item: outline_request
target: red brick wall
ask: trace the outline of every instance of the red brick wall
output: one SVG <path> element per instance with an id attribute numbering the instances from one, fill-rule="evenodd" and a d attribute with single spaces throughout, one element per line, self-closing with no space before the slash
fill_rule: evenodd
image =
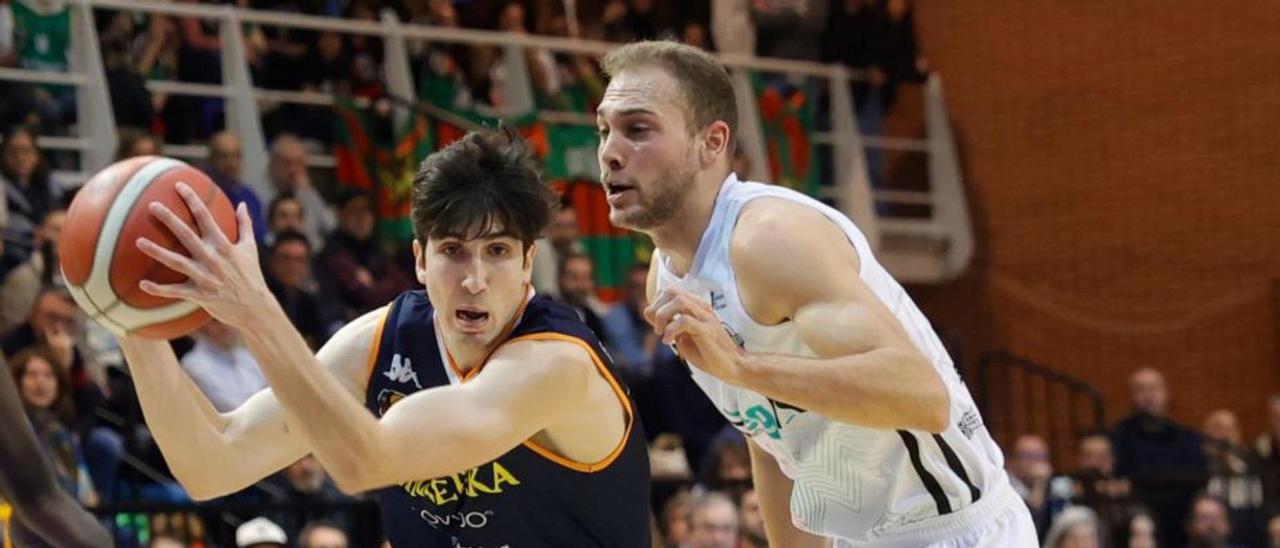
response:
<path id="1" fill-rule="evenodd" d="M 916 3 L 922 49 L 940 72 L 961 148 L 980 251 L 971 272 L 956 283 L 911 289 L 928 314 L 962 341 L 967 361 L 986 349 L 1005 348 L 1085 379 L 1102 389 L 1112 421 L 1127 411 L 1126 376 L 1140 366 L 1158 366 L 1170 379 L 1175 417 L 1197 426 L 1210 410 L 1226 406 L 1240 413 L 1250 438 L 1263 426 L 1265 397 L 1280 388 L 1274 282 L 1280 269 L 1280 19 L 1280 4 L 1271 2 L 1119 2 L 1112 0 L 1010 0 L 977 2 L 926 0 Z"/>

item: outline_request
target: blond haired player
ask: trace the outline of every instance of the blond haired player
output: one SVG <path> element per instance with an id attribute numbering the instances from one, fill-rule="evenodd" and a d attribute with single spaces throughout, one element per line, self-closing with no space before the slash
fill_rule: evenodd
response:
<path id="1" fill-rule="evenodd" d="M 647 233 L 658 246 L 650 275 L 651 305 L 646 314 L 659 334 L 693 365 L 694 379 L 729 420 L 749 436 L 755 483 L 771 546 L 794 548 L 810 546 L 1036 546 L 1036 535 L 1027 510 L 1012 489 L 1002 466 L 1002 456 L 932 328 L 904 291 L 876 261 L 864 236 L 845 215 L 794 191 L 740 180 L 730 171 L 738 111 L 728 74 L 718 62 L 698 49 L 668 42 L 642 42 L 614 49 L 601 63 L 611 80 L 597 112 L 601 141 L 598 155 L 613 224 Z"/>

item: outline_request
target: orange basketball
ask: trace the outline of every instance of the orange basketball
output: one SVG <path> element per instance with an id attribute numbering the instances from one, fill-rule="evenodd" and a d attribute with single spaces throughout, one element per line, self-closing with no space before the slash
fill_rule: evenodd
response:
<path id="1" fill-rule="evenodd" d="M 163 284 L 184 282 L 187 278 L 141 252 L 135 245 L 138 238 L 145 237 L 161 246 L 184 255 L 189 254 L 172 234 L 148 209 L 150 202 L 161 202 L 191 227 L 195 227 L 194 220 L 185 202 L 175 189 L 176 182 L 186 183 L 203 199 L 220 228 L 232 242 L 237 241 L 237 223 L 233 207 L 225 194 L 202 172 L 181 161 L 163 157 L 147 156 L 117 162 L 93 176 L 76 195 L 69 208 L 59 244 L 59 254 L 62 271 L 72 296 L 91 318 L 116 334 L 134 334 L 149 338 L 172 339 L 191 333 L 208 321 L 210 315 L 197 305 L 185 301 L 156 297 L 139 289 L 141 279 Z"/>

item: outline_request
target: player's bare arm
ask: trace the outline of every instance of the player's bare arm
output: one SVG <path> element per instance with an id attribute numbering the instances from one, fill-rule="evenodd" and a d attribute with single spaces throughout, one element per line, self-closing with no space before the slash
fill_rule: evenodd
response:
<path id="1" fill-rule="evenodd" d="M 459 473 L 491 460 L 532 436 L 568 418 L 571 410 L 582 408 L 594 367 L 586 350 L 565 342 L 524 341 L 508 344 L 494 354 L 483 371 L 467 384 L 426 390 L 406 397 L 379 421 L 350 394 L 337 377 L 324 373 L 322 365 L 366 363 L 376 332 L 366 324 L 342 330 L 315 356 L 264 285 L 252 237 L 233 243 L 218 229 L 204 204 L 185 185 L 178 188 L 192 214 L 200 235 L 161 205 L 153 206 L 153 213 L 191 253 L 189 258 L 143 241 L 139 248 L 166 266 L 189 277 L 187 283 L 162 285 L 144 281 L 141 288 L 154 295 L 195 301 L 219 320 L 240 331 L 271 386 L 289 427 L 326 467 L 340 488 L 352 493 L 411 480 Z M 237 211 L 241 234 L 252 234 L 248 213 L 242 208 Z M 536 358 L 529 354 L 536 347 Z"/>
<path id="2" fill-rule="evenodd" d="M 169 344 L 164 341 L 128 336 L 119 339 L 130 365 L 144 416 L 174 475 L 194 499 L 204 500 L 236 492 L 298 460 L 309 452 L 306 441 L 286 426 L 284 412 L 271 388 L 264 389 L 230 412 L 219 413 L 181 367 Z M 366 366 L 363 361 L 327 360 L 328 373 L 338 380 L 352 400 L 364 391 Z M 366 333 L 365 354 L 384 309 L 378 309 L 353 321 L 342 329 L 349 333 Z M 339 344 L 348 345 L 353 337 L 336 337 L 321 349 L 321 354 L 337 354 Z M 227 463 L 227 466 L 209 467 L 209 462 Z"/>
<path id="3" fill-rule="evenodd" d="M 856 274 L 859 266 L 857 253 L 838 227 L 814 210 L 778 200 L 760 199 L 744 207 L 733 236 L 731 254 L 740 293 L 748 312 L 762 325 L 793 321 L 803 340 L 820 358 L 812 358 L 748 353 L 738 348 L 724 331 L 710 306 L 697 296 L 676 289 L 658 294 L 647 313 L 666 343 L 675 344 L 682 357 L 711 374 L 764 395 L 838 420 L 866 427 L 941 432 L 949 422 L 949 397 L 940 375 L 911 342 L 903 328 Z"/>

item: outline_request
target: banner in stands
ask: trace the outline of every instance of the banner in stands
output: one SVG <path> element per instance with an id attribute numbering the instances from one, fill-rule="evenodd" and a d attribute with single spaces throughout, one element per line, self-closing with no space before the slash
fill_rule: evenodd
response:
<path id="1" fill-rule="evenodd" d="M 817 194 L 819 183 L 817 170 L 814 164 L 814 148 L 809 136 L 814 132 L 814 97 L 810 80 L 799 86 L 780 78 L 767 78 L 758 73 L 752 73 L 752 79 L 761 120 L 770 173 L 772 182 L 798 190 L 812 196 Z"/>

